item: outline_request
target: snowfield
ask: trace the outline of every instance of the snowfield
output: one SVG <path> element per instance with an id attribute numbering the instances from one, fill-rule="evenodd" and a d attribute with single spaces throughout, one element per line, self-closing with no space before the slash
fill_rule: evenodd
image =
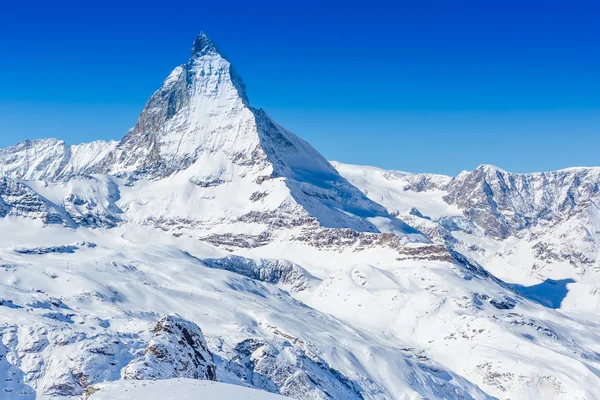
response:
<path id="1" fill-rule="evenodd" d="M 128 400 L 133 399 L 156 400 L 172 399 L 185 400 L 228 400 L 232 399 L 245 400 L 283 400 L 287 397 L 267 393 L 260 391 L 222 383 L 177 378 L 179 379 L 156 381 L 120 381 L 107 384 L 98 385 L 94 387 L 95 391 L 88 399 L 93 400 Z"/>
<path id="2" fill-rule="evenodd" d="M 191 59 L 174 70 L 147 103 L 136 124 L 121 141 L 70 146 L 56 139 L 29 141 L 0 150 L 0 367 L 0 399 L 238 398 L 357 399 L 600 399 L 600 262 L 600 168 L 580 168 L 537 174 L 512 174 L 486 164 L 456 177 L 400 172 L 328 161 L 308 144 L 250 105 L 242 79 L 203 33 L 194 42 Z"/>

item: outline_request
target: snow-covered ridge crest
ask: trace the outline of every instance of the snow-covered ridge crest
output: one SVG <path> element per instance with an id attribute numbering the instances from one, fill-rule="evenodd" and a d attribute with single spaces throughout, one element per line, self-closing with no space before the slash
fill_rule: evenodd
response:
<path id="1" fill-rule="evenodd" d="M 471 172 L 464 172 L 452 180 L 446 189 L 448 193 L 444 200 L 461 208 L 474 220 L 482 225 L 488 234 L 496 237 L 505 238 L 523 229 L 530 228 L 538 224 L 553 224 L 581 213 L 590 206 L 595 207 L 594 199 L 600 198 L 600 168 L 596 167 L 567 169 L 549 172 L 526 174 L 510 173 L 489 165 L 482 165 Z"/>
<path id="2" fill-rule="evenodd" d="M 31 180 L 47 180 L 51 181 L 70 178 L 75 175 L 81 175 L 94 172 L 102 169 L 107 157 L 117 146 L 117 142 L 96 141 L 77 145 L 67 145 L 63 140 L 51 139 L 28 140 L 6 148 L 0 149 L 0 175 L 16 179 Z"/>
<path id="3" fill-rule="evenodd" d="M 480 226 L 487 235 L 502 239 L 538 225 L 554 225 L 575 216 L 586 218 L 597 209 L 600 199 L 600 167 L 577 167 L 548 172 L 526 173 L 512 173 L 492 165 L 482 164 L 472 171 L 464 171 L 454 178 L 441 175 L 400 173 L 376 168 L 334 163 L 340 173 L 358 187 L 372 199 L 386 206 L 392 212 L 398 213 L 407 212 L 413 204 L 402 207 L 401 201 L 422 192 L 432 193 L 439 203 L 436 210 L 418 207 L 420 212 L 425 210 L 424 214 L 434 218 L 443 215 L 462 214 Z"/>

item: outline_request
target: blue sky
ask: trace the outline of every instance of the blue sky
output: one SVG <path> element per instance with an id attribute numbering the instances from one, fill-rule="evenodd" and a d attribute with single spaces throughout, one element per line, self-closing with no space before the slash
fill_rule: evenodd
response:
<path id="1" fill-rule="evenodd" d="M 24 5 L 8 2 L 0 15 L 0 147 L 29 138 L 59 137 L 72 144 L 97 139 L 119 139 L 134 123 L 146 100 L 175 66 L 186 62 L 194 36 L 202 29 L 223 48 L 245 80 L 251 103 L 268 111 L 278 121 L 311 143 L 329 159 L 410 171 L 453 174 L 487 162 L 518 173 L 585 165 L 599 165 L 600 129 L 600 3 L 596 1 L 477 1 L 345 2 L 190 2 L 182 0 L 172 4 L 147 2 L 28 2 Z"/>

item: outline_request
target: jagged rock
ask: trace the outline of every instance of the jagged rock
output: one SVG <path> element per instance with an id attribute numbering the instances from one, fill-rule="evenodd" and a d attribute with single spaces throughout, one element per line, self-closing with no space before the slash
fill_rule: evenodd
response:
<path id="1" fill-rule="evenodd" d="M 87 248 L 92 248 L 96 247 L 96 244 L 83 241 L 85 242 L 79 242 L 69 245 L 63 245 L 43 247 L 43 246 L 28 248 L 15 248 L 14 251 L 21 254 L 37 255 L 41 255 L 53 253 L 74 253 L 82 247 Z"/>
<path id="2" fill-rule="evenodd" d="M 153 335 L 143 356 L 130 362 L 123 371 L 122 375 L 123 379 L 167 379 L 180 377 L 196 379 L 217 380 L 216 369 L 212 353 L 209 350 L 201 330 L 196 324 L 174 315 L 170 315 L 160 319 L 152 331 Z"/>
<path id="3" fill-rule="evenodd" d="M 41 255 L 45 254 L 54 253 L 73 253 L 80 248 L 74 245 L 63 245 L 59 246 L 40 247 L 28 248 L 15 248 L 14 251 L 21 254 Z"/>
<path id="4" fill-rule="evenodd" d="M 222 246 L 238 248 L 252 248 L 264 246 L 268 244 L 272 241 L 271 236 L 268 232 L 264 232 L 258 235 L 232 234 L 214 234 L 201 238 L 205 241 L 218 246 Z"/>
<path id="5" fill-rule="evenodd" d="M 423 215 L 416 207 L 412 207 L 410 211 L 409 210 L 409 214 L 424 219 L 431 220 L 431 218 Z"/>
<path id="6" fill-rule="evenodd" d="M 577 214 L 582 214 L 589 207 L 594 205 L 589 202 L 600 195 L 600 168 L 576 168 L 551 172 L 528 174 L 509 173 L 493 166 L 481 165 L 475 171 L 462 173 L 451 181 L 446 188 L 448 193 L 444 198 L 448 203 L 456 205 L 465 211 L 466 216 L 483 228 L 490 235 L 501 238 L 541 223 L 554 223 Z"/>
<path id="7" fill-rule="evenodd" d="M 234 350 L 235 356 L 223 367 L 228 371 L 232 372 L 244 382 L 261 389 L 291 397 L 298 400 L 327 399 L 362 399 L 362 387 L 329 366 L 317 356 L 285 341 L 281 347 L 255 339 L 248 339 L 237 344 Z"/>
<path id="8" fill-rule="evenodd" d="M 34 219 L 40 219 L 47 224 L 59 224 L 72 227 L 76 225 L 70 217 L 57 206 L 41 196 L 32 189 L 23 183 L 6 177 L 0 177 L 0 217 L 12 216 L 15 217 L 22 217 Z"/>
<path id="9" fill-rule="evenodd" d="M 202 260 L 208 267 L 231 271 L 254 279 L 270 283 L 283 285 L 284 287 L 288 287 L 293 291 L 301 291 L 320 281 L 298 265 L 285 260 L 255 259 L 251 259 L 239 256 L 226 256 L 228 257 L 217 259 L 206 259 Z"/>

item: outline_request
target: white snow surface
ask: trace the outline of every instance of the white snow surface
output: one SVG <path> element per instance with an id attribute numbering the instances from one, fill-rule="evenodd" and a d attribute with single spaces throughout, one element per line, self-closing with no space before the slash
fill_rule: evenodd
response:
<path id="1" fill-rule="evenodd" d="M 419 210 L 425 215 L 432 217 L 437 217 L 451 215 L 463 215 L 459 209 L 444 202 L 442 198 L 446 192 L 440 189 L 450 182 L 451 178 L 443 175 L 427 174 L 414 174 L 406 172 L 386 170 L 369 166 L 359 166 L 332 161 L 331 163 L 338 171 L 344 177 L 354 185 L 363 191 L 366 196 L 384 206 L 393 214 L 405 213 L 417 205 Z M 422 180 L 428 183 L 428 188 L 436 188 L 425 193 L 407 189 Z"/>
<path id="2" fill-rule="evenodd" d="M 290 398 L 248 388 L 216 382 L 180 378 L 175 379 L 156 381 L 121 381 L 98 385 L 98 390 L 88 398 L 92 400 L 128 400 L 132 399 L 149 400 L 165 400 L 169 399 L 186 400 L 195 400 L 199 399 L 208 400 L 281 400 Z"/>
<path id="3" fill-rule="evenodd" d="M 148 102 L 137 123 L 119 142 L 69 146 L 55 139 L 28 141 L 0 151 L 0 372 L 0 399 L 74 398 L 156 394 L 193 387 L 208 393 L 239 393 L 249 387 L 298 399 L 593 399 L 600 398 L 600 286 L 598 256 L 600 237 L 600 168 L 581 168 L 534 174 L 512 174 L 488 165 L 455 177 L 398 172 L 326 161 L 314 148 L 273 121 L 265 112 L 251 107 L 243 83 L 227 59 L 203 33 L 195 41 L 189 61 L 175 69 Z"/>

